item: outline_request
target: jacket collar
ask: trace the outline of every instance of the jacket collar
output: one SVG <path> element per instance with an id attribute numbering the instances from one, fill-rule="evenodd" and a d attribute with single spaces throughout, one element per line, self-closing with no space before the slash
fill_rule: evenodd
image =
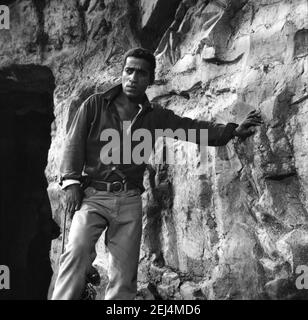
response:
<path id="1" fill-rule="evenodd" d="M 108 105 L 115 99 L 117 95 L 119 95 L 122 90 L 122 85 L 121 83 L 117 83 L 117 84 L 113 86 L 109 89 L 107 91 L 103 92 L 103 97 L 108 101 Z M 144 100 L 142 104 L 143 112 L 149 109 L 152 109 L 151 103 L 150 103 L 146 94 Z"/>

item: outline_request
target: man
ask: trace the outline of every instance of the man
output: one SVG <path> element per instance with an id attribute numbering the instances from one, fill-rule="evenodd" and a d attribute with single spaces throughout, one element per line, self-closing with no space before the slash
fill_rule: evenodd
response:
<path id="1" fill-rule="evenodd" d="M 245 121 L 239 125 L 232 123 L 225 125 L 204 121 L 199 121 L 175 115 L 172 111 L 152 106 L 145 94 L 147 87 L 154 82 L 155 68 L 155 57 L 147 49 L 136 48 L 128 51 L 124 58 L 121 84 L 106 92 L 92 95 L 80 107 L 72 123 L 66 141 L 61 168 L 61 184 L 66 193 L 67 209 L 74 214 L 65 254 L 61 255 L 59 272 L 52 299 L 80 299 L 85 285 L 86 278 L 96 254 L 95 245 L 102 232 L 106 229 L 105 242 L 109 252 L 109 267 L 108 274 L 109 280 L 106 290 L 105 299 L 135 299 L 137 285 L 137 274 L 142 226 L 142 211 L 141 194 L 144 190 L 142 183 L 146 163 L 109 163 L 105 162 L 106 153 L 102 151 L 107 142 L 102 138 L 104 132 L 109 129 L 114 129 L 123 134 L 123 121 L 132 121 L 128 130 L 147 129 L 153 137 L 155 129 L 168 129 L 175 130 L 181 127 L 186 132 L 190 129 L 196 129 L 196 143 L 201 144 L 200 129 L 208 129 L 208 145 L 215 146 L 224 145 L 235 136 L 245 138 L 254 132 L 254 126 L 260 125 L 261 121 L 260 115 L 254 111 L 250 113 Z M 89 182 L 83 197 L 80 184 L 83 174 L 87 175 Z M 124 143 L 122 138 L 118 147 L 123 160 Z M 131 142 L 131 149 L 135 146 L 137 142 Z"/>

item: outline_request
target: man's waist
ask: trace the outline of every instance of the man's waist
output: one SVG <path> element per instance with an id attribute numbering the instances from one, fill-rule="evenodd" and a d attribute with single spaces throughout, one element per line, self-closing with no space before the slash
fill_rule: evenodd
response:
<path id="1" fill-rule="evenodd" d="M 89 182 L 88 186 L 90 186 L 100 191 L 117 192 L 125 191 L 135 189 L 139 188 L 134 184 L 128 181 L 123 181 L 119 180 L 110 182 L 110 181 L 99 180 L 95 180 L 91 179 Z"/>
<path id="2" fill-rule="evenodd" d="M 144 191 L 143 184 L 143 177 L 145 166 L 140 165 L 135 167 L 129 166 L 125 166 L 124 170 L 120 168 L 123 174 L 124 174 L 124 178 L 112 172 L 108 176 L 108 168 L 99 168 L 102 170 L 97 170 L 97 168 L 93 168 L 92 166 L 86 165 L 83 172 L 81 176 L 76 174 L 66 174 L 61 176 L 60 183 L 63 190 L 67 185 L 75 183 L 81 183 L 83 189 L 90 185 L 91 181 L 93 185 L 94 182 L 100 182 L 96 184 L 98 189 L 99 188 L 107 191 L 110 186 L 104 182 L 111 183 L 125 180 L 128 184 L 122 187 L 124 191 L 125 188 L 130 189 L 139 188 L 142 192 Z M 64 183 L 69 180 L 68 184 Z M 119 185 L 118 183 L 113 185 Z M 103 187 L 101 186 L 103 183 Z"/>
<path id="3" fill-rule="evenodd" d="M 119 176 L 119 174 L 111 169 L 111 167 L 107 167 L 102 166 L 99 170 L 93 167 L 86 165 L 83 172 L 89 180 L 95 181 L 99 181 L 112 182 L 121 181 L 125 178 L 126 181 L 133 183 L 136 185 L 142 184 L 145 167 L 144 165 L 134 165 L 136 166 L 128 165 L 124 165 L 116 166 L 116 168 L 122 172 L 123 176 Z"/>

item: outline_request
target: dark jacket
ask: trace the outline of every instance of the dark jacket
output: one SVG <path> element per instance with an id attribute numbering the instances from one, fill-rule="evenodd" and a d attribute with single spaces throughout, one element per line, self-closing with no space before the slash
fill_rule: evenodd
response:
<path id="1" fill-rule="evenodd" d="M 60 184 L 65 179 L 73 179 L 80 180 L 84 174 L 96 180 L 104 180 L 106 173 L 110 171 L 112 165 L 103 164 L 100 158 L 100 154 L 102 147 L 108 142 L 100 141 L 101 132 L 105 129 L 109 128 L 113 128 L 119 131 L 122 138 L 121 122 L 113 102 L 114 98 L 122 91 L 122 85 L 118 85 L 104 93 L 99 93 L 91 95 L 81 106 L 78 110 L 74 118 L 67 135 L 60 170 Z M 161 108 L 159 105 L 151 104 L 145 96 L 145 101 L 142 105 L 142 110 L 137 117 L 131 128 L 131 133 L 140 128 L 148 129 L 151 133 L 154 147 L 155 128 L 164 130 L 169 128 L 173 131 L 179 128 L 184 129 L 186 133 L 188 129 L 196 129 L 197 134 L 195 143 L 200 144 L 199 129 L 208 129 L 208 146 L 218 146 L 225 145 L 228 141 L 234 137 L 233 132 L 238 125 L 230 122 L 226 125 L 205 121 L 195 120 L 185 117 L 180 117 L 170 110 Z M 120 164 L 116 165 L 117 169 L 121 170 L 130 182 L 136 184 L 143 192 L 143 175 L 146 167 L 146 163 L 136 164 L 132 162 L 131 164 Z M 132 149 L 140 142 L 132 142 Z M 111 181 L 116 179 L 114 176 Z"/>

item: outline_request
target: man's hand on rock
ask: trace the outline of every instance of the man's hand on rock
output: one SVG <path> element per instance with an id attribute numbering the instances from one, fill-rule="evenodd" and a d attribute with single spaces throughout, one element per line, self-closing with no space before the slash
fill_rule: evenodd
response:
<path id="1" fill-rule="evenodd" d="M 236 136 L 244 140 L 248 137 L 255 133 L 256 129 L 255 126 L 260 126 L 263 122 L 261 116 L 260 111 L 254 110 L 249 113 L 244 121 L 235 129 L 234 134 Z"/>
<path id="2" fill-rule="evenodd" d="M 70 185 L 65 188 L 66 198 L 66 208 L 67 212 L 69 212 L 71 219 L 76 211 L 80 209 L 82 197 L 81 194 L 81 189 L 80 184 L 74 184 Z"/>

